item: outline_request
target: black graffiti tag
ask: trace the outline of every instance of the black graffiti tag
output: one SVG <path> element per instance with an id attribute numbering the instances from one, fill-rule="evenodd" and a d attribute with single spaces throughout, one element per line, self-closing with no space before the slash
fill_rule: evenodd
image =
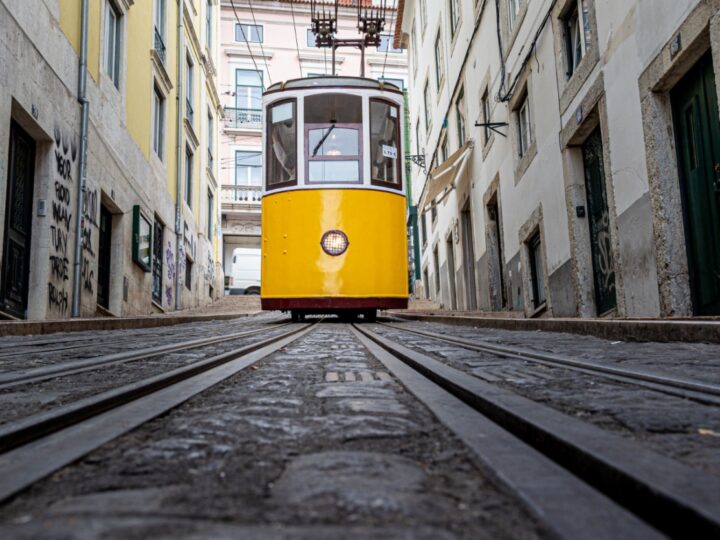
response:
<path id="1" fill-rule="evenodd" d="M 48 300 L 50 307 L 55 307 L 60 313 L 64 315 L 66 313 L 68 305 L 68 295 L 67 291 L 56 288 L 52 283 L 48 283 Z"/>
<path id="2" fill-rule="evenodd" d="M 66 281 L 69 279 L 68 274 L 69 260 L 65 257 L 50 255 L 51 275 L 59 280 Z"/>

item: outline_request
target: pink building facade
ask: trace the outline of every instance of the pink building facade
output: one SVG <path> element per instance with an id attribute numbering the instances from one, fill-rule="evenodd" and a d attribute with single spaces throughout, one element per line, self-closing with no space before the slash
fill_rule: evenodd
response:
<path id="1" fill-rule="evenodd" d="M 332 50 L 316 48 L 310 26 L 310 2 L 267 1 L 250 3 L 244 0 L 234 0 L 235 11 L 229 0 L 222 0 L 221 5 L 221 52 L 219 72 L 219 87 L 225 115 L 221 137 L 220 174 L 222 209 L 223 262 L 226 279 L 226 293 L 241 294 L 251 286 L 254 260 L 259 259 L 260 241 L 260 203 L 262 187 L 262 91 L 272 84 L 297 78 L 332 75 Z M 393 48 L 391 36 L 395 14 L 390 13 L 381 46 L 365 51 L 365 77 L 385 80 L 406 88 L 408 75 L 407 57 L 404 51 Z M 361 72 L 361 52 L 356 49 L 342 48 L 336 52 L 336 74 L 342 76 L 359 76 Z M 357 9 L 350 7 L 340 7 L 337 37 L 357 38 Z"/>

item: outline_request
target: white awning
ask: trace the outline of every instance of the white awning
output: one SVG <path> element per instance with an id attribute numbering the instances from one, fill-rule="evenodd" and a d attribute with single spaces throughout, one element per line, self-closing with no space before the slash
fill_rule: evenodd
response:
<path id="1" fill-rule="evenodd" d="M 457 181 L 466 169 L 465 165 L 474 146 L 472 139 L 467 142 L 437 167 L 431 170 L 419 204 L 419 208 L 422 212 L 427 205 L 432 203 L 438 195 L 455 187 Z"/>

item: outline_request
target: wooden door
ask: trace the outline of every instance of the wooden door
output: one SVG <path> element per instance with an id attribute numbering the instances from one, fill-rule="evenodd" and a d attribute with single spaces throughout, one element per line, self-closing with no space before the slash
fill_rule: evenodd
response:
<path id="1" fill-rule="evenodd" d="M 111 262 L 112 215 L 105 205 L 101 205 L 100 218 L 99 250 L 98 259 L 98 291 L 97 304 L 109 310 Z"/>
<path id="2" fill-rule="evenodd" d="M 686 235 L 689 266 L 695 313 L 699 315 L 720 315 L 720 126 L 713 68 L 711 55 L 707 54 L 678 84 L 672 92 L 672 100 Z"/>
<path id="3" fill-rule="evenodd" d="M 6 203 L 6 210 L 2 273 L 0 288 L 0 301 L 5 311 L 21 318 L 26 318 L 28 294 L 31 229 L 35 159 L 35 142 L 17 123 L 11 122 Z"/>

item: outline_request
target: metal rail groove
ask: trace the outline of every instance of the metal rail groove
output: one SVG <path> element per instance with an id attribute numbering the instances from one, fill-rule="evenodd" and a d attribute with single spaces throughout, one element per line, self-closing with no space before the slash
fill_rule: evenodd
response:
<path id="1" fill-rule="evenodd" d="M 283 334 L 152 377 L 144 381 L 129 384 L 48 412 L 40 413 L 5 426 L 0 433 L 0 503 L 37 481 L 111 440 L 171 409 L 204 390 L 232 376 L 304 335 L 312 328 L 312 324 L 295 325 Z"/>
<path id="2" fill-rule="evenodd" d="M 388 339 L 362 326 L 355 326 L 359 331 L 387 351 L 497 424 L 666 534 L 680 538 L 692 531 L 694 537 L 720 538 L 720 480 L 657 453 L 634 442 L 509 391 L 493 385 Z"/>
<path id="3" fill-rule="evenodd" d="M 480 352 L 488 353 L 501 357 L 507 357 L 555 367 L 560 367 L 595 375 L 599 375 L 609 379 L 631 384 L 712 405 L 720 405 L 720 385 L 713 384 L 646 371 L 609 366 L 588 360 L 574 359 L 553 354 L 518 348 L 491 344 L 484 342 L 477 342 L 457 337 L 431 333 L 386 323 L 377 323 L 392 329 L 458 345 L 464 348 Z"/>
<path id="4" fill-rule="evenodd" d="M 92 370 L 102 366 L 112 365 L 149 358 L 164 354 L 187 350 L 246 337 L 267 331 L 268 327 L 209 338 L 202 338 L 171 344 L 95 357 L 49 366 L 35 368 L 25 371 L 4 373 L 0 374 L 0 390 L 24 384 L 33 383 Z M 279 328 L 291 323 L 283 323 L 272 328 Z"/>

